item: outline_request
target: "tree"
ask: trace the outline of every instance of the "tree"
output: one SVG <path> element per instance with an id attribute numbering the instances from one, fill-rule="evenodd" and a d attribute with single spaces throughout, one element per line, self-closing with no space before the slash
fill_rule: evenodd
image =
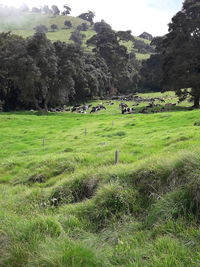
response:
<path id="1" fill-rule="evenodd" d="M 57 59 L 54 46 L 46 37 L 45 33 L 35 33 L 34 36 L 27 38 L 27 52 L 29 56 L 32 60 L 32 66 L 33 72 L 31 76 L 27 75 L 25 80 L 28 85 L 21 87 L 24 89 L 23 93 L 23 97 L 28 101 L 35 105 L 36 109 L 48 111 L 48 106 L 50 99 L 54 97 L 56 92 L 55 87 L 55 83 L 57 75 Z"/>
<path id="2" fill-rule="evenodd" d="M 134 43 L 134 49 L 137 49 L 139 53 L 144 54 L 151 54 L 155 52 L 155 50 L 153 46 L 144 42 L 145 41 L 135 39 L 133 43 Z"/>
<path id="3" fill-rule="evenodd" d="M 80 33 L 80 31 L 76 30 L 75 31 L 71 33 L 71 35 L 70 40 L 74 41 L 76 44 L 81 45 L 82 45 L 82 41 L 85 36 L 85 35 Z"/>
<path id="4" fill-rule="evenodd" d="M 194 101 L 194 107 L 199 107 L 200 93 L 200 48 L 200 21 L 199 17 L 200 11 L 200 0 L 185 0 L 183 4 L 182 10 L 175 15 L 172 19 L 172 21 L 169 25 L 169 33 L 165 37 L 162 43 L 163 71 L 163 86 L 167 89 L 175 90 L 178 96 L 186 95 L 186 90 L 187 88 L 187 93 L 191 95 Z"/>
<path id="5" fill-rule="evenodd" d="M 52 31 L 54 31 L 58 30 L 58 25 L 54 24 L 52 24 L 51 27 Z"/>
<path id="6" fill-rule="evenodd" d="M 95 17 L 95 13 L 91 11 L 86 12 L 88 13 L 83 13 L 78 16 L 80 18 L 89 22 L 90 22 L 91 26 L 92 25 L 94 24 L 93 19 Z"/>
<path id="7" fill-rule="evenodd" d="M 138 64 L 134 54 L 128 54 L 127 49 L 125 46 L 119 44 L 117 33 L 115 31 L 107 29 L 97 34 L 87 41 L 87 44 L 95 46 L 93 50 L 98 56 L 102 57 L 105 61 L 107 65 L 112 76 L 111 83 L 111 87 L 116 88 L 122 93 L 124 93 L 128 91 L 132 91 L 135 86 L 136 88 L 138 68 Z"/>
<path id="8" fill-rule="evenodd" d="M 36 32 L 37 33 L 44 33 L 48 32 L 48 28 L 44 25 L 40 25 L 42 24 L 39 25 L 34 28 L 33 28 Z"/>
<path id="9" fill-rule="evenodd" d="M 97 34 L 98 33 L 99 33 L 106 30 L 112 30 L 111 26 L 108 24 L 103 20 L 100 21 L 102 22 L 96 22 L 93 27 Z"/>
<path id="10" fill-rule="evenodd" d="M 69 29 L 72 28 L 72 24 L 71 21 L 65 20 L 64 23 L 64 25 L 67 26 L 65 27 Z"/>
<path id="11" fill-rule="evenodd" d="M 0 33 L 0 105 L 2 108 L 2 102 L 4 110 L 26 109 L 35 108 L 42 111 L 47 111 L 49 107 L 53 107 L 66 104 L 70 101 L 77 102 L 86 100 L 96 96 L 103 96 L 110 84 L 111 76 L 107 65 L 104 59 L 97 55 L 91 54 L 85 54 L 79 44 L 68 44 L 59 41 L 54 43 L 47 39 L 45 33 L 35 33 L 33 36 L 26 39 L 9 33 Z"/>
<path id="12" fill-rule="evenodd" d="M 8 32 L 9 33 L 0 33 L 0 63 L 1 61 L 0 68 L 0 99 L 3 104 L 3 108 L 5 111 L 14 110 L 18 107 L 24 107 L 21 96 L 21 91 L 19 83 L 24 81 L 24 75 L 27 71 L 27 67 L 31 65 L 31 61 L 27 54 L 26 49 L 26 44 L 23 38 L 16 35 L 12 35 Z"/>
<path id="13" fill-rule="evenodd" d="M 138 37 L 151 41 L 153 40 L 153 36 L 150 34 L 146 32 L 143 32 L 143 33 L 138 36 Z"/>
<path id="14" fill-rule="evenodd" d="M 66 4 L 62 7 L 65 9 L 62 13 L 62 15 L 69 15 L 71 12 L 71 8 Z"/>
<path id="15" fill-rule="evenodd" d="M 160 54 L 156 54 L 154 55 L 150 55 L 152 56 L 148 59 L 142 62 L 142 67 L 140 71 L 140 81 L 139 85 L 140 89 L 144 90 L 145 91 L 161 91 L 162 70 L 162 61 L 161 56 Z"/>
<path id="16" fill-rule="evenodd" d="M 78 24 L 77 29 L 79 31 L 87 31 L 89 29 L 89 25 L 87 23 L 83 23 L 79 25 Z"/>
<path id="17" fill-rule="evenodd" d="M 59 9 L 56 5 L 52 5 L 53 16 L 54 14 L 55 16 L 60 14 L 60 10 Z"/>
<path id="18" fill-rule="evenodd" d="M 132 35 L 132 33 L 129 29 L 128 31 L 119 31 L 117 32 L 117 36 L 119 39 L 119 41 L 127 41 L 125 42 L 131 41 L 135 41 L 135 39 Z"/>

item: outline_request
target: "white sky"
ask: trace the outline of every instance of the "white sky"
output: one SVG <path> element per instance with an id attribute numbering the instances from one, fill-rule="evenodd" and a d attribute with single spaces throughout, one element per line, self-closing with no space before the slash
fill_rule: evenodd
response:
<path id="1" fill-rule="evenodd" d="M 89 10 L 94 11 L 96 14 L 95 22 L 103 19 L 112 26 L 113 30 L 132 30 L 133 35 L 138 35 L 145 31 L 146 31 L 154 35 L 154 36 L 166 34 L 168 29 L 167 24 L 170 22 L 173 15 L 181 9 L 183 0 L 116 0 L 68 0 L 64 1 L 62 0 L 34 0 L 30 1 L 16 0 L 0 0 L 0 4 L 8 5 L 19 6 L 25 1 L 29 7 L 36 6 L 38 7 L 46 4 L 50 6 L 54 3 L 60 7 L 64 4 L 68 4 L 72 9 L 71 16 L 76 16 L 80 14 Z"/>

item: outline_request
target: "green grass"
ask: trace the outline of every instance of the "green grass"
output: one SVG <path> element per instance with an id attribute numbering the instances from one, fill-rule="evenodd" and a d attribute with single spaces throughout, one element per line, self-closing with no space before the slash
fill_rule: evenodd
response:
<path id="1" fill-rule="evenodd" d="M 79 266 L 167 266 L 200 266 L 200 235 L 199 226 L 200 212 L 199 208 L 200 202 L 199 192 L 200 182 L 200 149 L 199 110 L 189 110 L 191 103 L 186 101 L 162 113 L 148 114 L 139 114 L 138 111 L 146 104 L 142 103 L 133 115 L 121 115 L 117 102 L 112 106 L 105 105 L 108 110 L 93 114 L 50 113 L 46 116 L 38 116 L 37 112 L 0 113 L 1 130 L 0 147 L 0 251 L 1 255 L 0 266 Z M 177 102 L 174 93 L 161 93 L 143 94 L 144 97 L 160 96 L 168 102 Z M 115 150 L 119 150 L 120 162 L 115 166 Z"/>
<path id="2" fill-rule="evenodd" d="M 10 31 L 14 34 L 16 34 L 25 38 L 32 36 L 35 32 L 34 29 L 36 26 L 41 24 L 46 26 L 49 30 L 47 36 L 50 40 L 54 42 L 59 40 L 63 42 L 71 43 L 70 37 L 72 32 L 76 29 L 78 25 L 87 22 L 77 17 L 67 16 L 59 16 L 47 15 L 35 13 L 23 13 L 23 15 L 17 15 L 1 17 L 0 22 L 0 32 L 6 31 Z M 97 33 L 90 26 L 87 31 L 81 32 L 86 36 L 83 40 L 83 46 L 87 51 L 91 51 L 91 47 L 88 48 L 86 44 L 87 40 Z M 144 60 L 149 58 L 150 54 L 143 54 L 137 53 L 137 49 L 135 52 L 138 60 Z M 121 42 L 124 47 L 125 45 L 130 53 L 133 49 L 133 45 L 131 41 L 127 42 Z M 72 29 L 66 29 L 64 22 L 66 20 L 71 21 L 72 25 Z M 58 31 L 52 32 L 50 26 L 55 23 L 58 27 Z M 146 43 L 150 42 L 147 40 L 136 37 L 138 39 L 142 40 Z"/>

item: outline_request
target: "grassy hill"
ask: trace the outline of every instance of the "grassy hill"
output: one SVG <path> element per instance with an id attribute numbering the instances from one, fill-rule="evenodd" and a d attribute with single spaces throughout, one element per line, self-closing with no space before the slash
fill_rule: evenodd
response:
<path id="1" fill-rule="evenodd" d="M 200 152 L 199 110 L 187 110 L 192 104 L 186 101 L 165 112 L 152 114 L 121 115 L 119 108 L 119 102 L 115 101 L 113 106 L 106 105 L 107 110 L 94 114 L 51 113 L 47 116 L 40 116 L 35 112 L 0 113 L 1 132 L 0 145 L 0 245 L 0 266 L 60 266 L 81 267 L 96 266 L 147 266 L 151 267 L 192 266 L 199 266 L 200 254 L 199 206 L 200 202 L 199 194 Z M 165 103 L 178 101 L 172 93 L 165 93 L 160 96 L 165 99 Z M 119 165 L 114 164 L 115 150 L 120 151 Z M 161 94 L 147 94 L 143 97 L 155 97 Z M 137 107 L 137 112 L 147 104 L 143 103 Z"/>
<path id="2" fill-rule="evenodd" d="M 59 40 L 66 42 L 73 42 L 69 40 L 72 32 L 77 28 L 78 24 L 79 25 L 86 22 L 86 21 L 76 17 L 68 16 L 51 16 L 42 14 L 34 13 L 23 13 L 23 16 L 15 16 L 15 15 L 7 17 L 5 16 L 0 18 L 0 31 L 11 31 L 11 32 L 24 37 L 28 37 L 34 34 L 35 31 L 32 29 L 36 26 L 41 24 L 47 26 L 50 31 L 51 31 L 50 25 L 55 24 L 58 26 L 58 30 L 54 32 L 47 32 L 47 36 L 50 40 L 55 41 Z M 96 32 L 90 27 L 88 31 L 83 32 L 86 36 L 83 42 L 83 46 L 87 49 L 86 45 L 86 41 L 93 36 Z M 139 60 L 145 59 L 149 57 L 149 54 L 142 54 L 135 51 L 136 55 Z M 66 29 L 64 23 L 65 19 L 71 21 L 72 25 L 72 29 Z M 122 42 L 127 47 L 129 51 L 132 49 L 132 42 Z M 142 39 L 145 42 L 148 43 L 148 40 Z M 136 37 L 137 39 L 141 39 L 141 38 Z"/>

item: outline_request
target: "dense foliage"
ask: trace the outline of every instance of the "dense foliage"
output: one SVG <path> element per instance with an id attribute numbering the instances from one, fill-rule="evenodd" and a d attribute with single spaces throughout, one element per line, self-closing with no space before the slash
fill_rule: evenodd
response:
<path id="1" fill-rule="evenodd" d="M 200 73 L 200 0 L 185 0 L 181 11 L 176 14 L 172 19 L 172 21 L 169 25 L 169 33 L 162 37 L 156 38 L 153 39 L 152 44 L 156 46 L 157 55 L 152 55 L 150 59 L 143 64 L 143 68 L 141 70 L 141 83 L 143 88 L 145 87 L 151 90 L 157 90 L 161 85 L 164 90 L 174 90 L 181 100 L 190 95 L 194 103 L 194 107 L 199 107 L 200 95 L 200 79 L 199 81 Z"/>
<path id="2" fill-rule="evenodd" d="M 194 101 L 194 106 L 198 107 L 200 98 L 200 30 L 200 0 L 185 0 L 182 10 L 175 15 L 172 19 L 172 21 L 169 26 L 169 33 L 165 37 L 163 41 L 162 48 L 163 64 L 163 83 L 166 88 L 175 90 L 177 94 L 181 96 L 186 95 L 186 91 L 193 97 Z M 191 90 L 184 90 L 188 88 L 191 88 Z"/>
<path id="3" fill-rule="evenodd" d="M 35 35 L 26 39 L 9 33 L 2 33 L 0 36 L 0 58 L 1 62 L 0 71 L 0 98 L 4 103 L 4 110 L 9 110 L 33 108 L 40 110 L 48 110 L 48 108 L 66 104 L 70 101 L 75 102 L 102 96 L 108 91 L 110 86 L 111 76 L 109 69 L 104 59 L 97 54 L 86 54 L 79 45 L 63 43 L 59 41 L 53 43 L 48 40 L 45 34 L 38 31 Z"/>
<path id="4" fill-rule="evenodd" d="M 92 45 L 96 48 L 92 49 L 95 53 L 104 59 L 107 65 L 112 76 L 111 83 L 111 87 L 117 88 L 120 93 L 135 92 L 133 91 L 137 86 L 139 65 L 133 53 L 128 53 L 127 48 L 119 43 L 119 36 L 116 32 L 111 29 L 107 28 L 103 29 L 86 42 L 88 45 Z"/>

